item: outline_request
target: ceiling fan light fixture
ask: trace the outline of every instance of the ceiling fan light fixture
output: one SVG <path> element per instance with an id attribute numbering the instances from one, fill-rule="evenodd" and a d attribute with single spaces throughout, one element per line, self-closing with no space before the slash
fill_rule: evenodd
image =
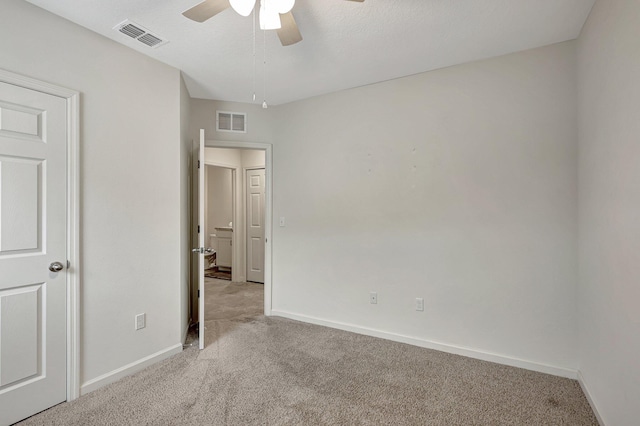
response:
<path id="1" fill-rule="evenodd" d="M 255 5 L 256 0 L 229 0 L 230 4 L 235 11 L 242 16 L 246 17 L 250 15 Z"/>
<path id="2" fill-rule="evenodd" d="M 266 1 L 262 0 L 261 3 L 259 18 L 261 30 L 273 30 L 281 28 L 281 23 L 279 14 L 275 8 L 265 8 L 265 2 Z"/>

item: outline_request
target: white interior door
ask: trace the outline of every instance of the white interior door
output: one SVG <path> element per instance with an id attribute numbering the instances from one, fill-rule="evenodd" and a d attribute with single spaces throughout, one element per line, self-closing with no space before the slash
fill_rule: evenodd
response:
<path id="1" fill-rule="evenodd" d="M 205 260 L 205 212 L 205 137 L 204 129 L 200 129 L 200 138 L 198 148 L 198 234 L 198 246 L 199 250 L 198 254 L 198 293 L 199 297 L 198 302 L 199 338 L 199 348 L 204 350 L 205 344 L 205 312 L 204 308 L 205 292 L 204 280 Z"/>
<path id="2" fill-rule="evenodd" d="M 65 99 L 5 83 L 0 84 L 0 425 L 13 423 L 66 400 L 66 229 L 67 205 L 66 176 L 67 108 Z"/>
<path id="3" fill-rule="evenodd" d="M 247 229 L 247 281 L 264 283 L 264 278 L 265 228 L 264 224 L 265 212 L 265 169 L 255 169 L 253 170 L 247 170 L 246 175 L 247 213 L 246 217 Z"/>

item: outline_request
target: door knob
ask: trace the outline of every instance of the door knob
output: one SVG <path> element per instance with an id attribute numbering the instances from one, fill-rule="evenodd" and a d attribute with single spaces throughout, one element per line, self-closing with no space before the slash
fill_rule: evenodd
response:
<path id="1" fill-rule="evenodd" d="M 211 254 L 215 252 L 215 250 L 208 248 L 200 247 L 202 248 L 196 248 L 192 249 L 192 252 L 196 253 L 205 254 Z"/>
<path id="2" fill-rule="evenodd" d="M 64 267 L 62 263 L 56 261 L 56 262 L 51 263 L 49 266 L 49 270 L 52 272 L 58 272 L 65 268 Z"/>

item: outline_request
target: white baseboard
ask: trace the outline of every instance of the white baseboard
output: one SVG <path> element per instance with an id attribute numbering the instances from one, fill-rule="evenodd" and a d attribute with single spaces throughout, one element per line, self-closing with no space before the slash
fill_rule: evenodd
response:
<path id="1" fill-rule="evenodd" d="M 577 371 L 575 370 L 543 364 L 535 362 L 474 349 L 397 334 L 340 322 L 325 320 L 309 316 L 277 310 L 272 310 L 270 315 L 282 317 L 309 323 L 380 338 L 426 348 L 482 360 L 530 370 L 572 379 L 577 379 Z"/>
<path id="2" fill-rule="evenodd" d="M 605 426 L 605 424 L 589 391 L 585 380 L 580 370 L 577 370 L 577 379 L 583 392 L 585 395 L 598 421 L 601 426 Z"/>
<path id="3" fill-rule="evenodd" d="M 81 385 L 80 394 L 84 395 L 116 381 L 122 378 L 135 373 L 153 364 L 176 354 L 180 353 L 183 349 L 182 343 L 179 343 L 131 363 L 110 372 L 88 381 Z"/>

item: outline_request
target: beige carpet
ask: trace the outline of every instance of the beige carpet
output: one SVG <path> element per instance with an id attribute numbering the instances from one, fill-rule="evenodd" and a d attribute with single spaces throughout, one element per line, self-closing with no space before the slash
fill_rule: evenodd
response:
<path id="1" fill-rule="evenodd" d="M 193 347 L 169 359 L 71 402 L 59 405 L 25 421 L 23 425 L 598 425 L 576 381 L 556 377 L 280 318 L 242 313 L 233 308 L 226 318 L 208 319 L 206 331 L 207 347 L 202 352 Z M 226 289 L 216 288 L 206 298 L 217 293 L 232 300 L 262 298 L 254 285 L 232 285 Z M 207 306 L 215 306 L 216 300 L 207 301 Z"/>
<path id="2" fill-rule="evenodd" d="M 255 283 L 245 283 L 231 282 L 223 279 L 205 278 L 205 321 L 214 320 L 230 320 L 261 315 L 264 313 L 264 285 Z"/>

